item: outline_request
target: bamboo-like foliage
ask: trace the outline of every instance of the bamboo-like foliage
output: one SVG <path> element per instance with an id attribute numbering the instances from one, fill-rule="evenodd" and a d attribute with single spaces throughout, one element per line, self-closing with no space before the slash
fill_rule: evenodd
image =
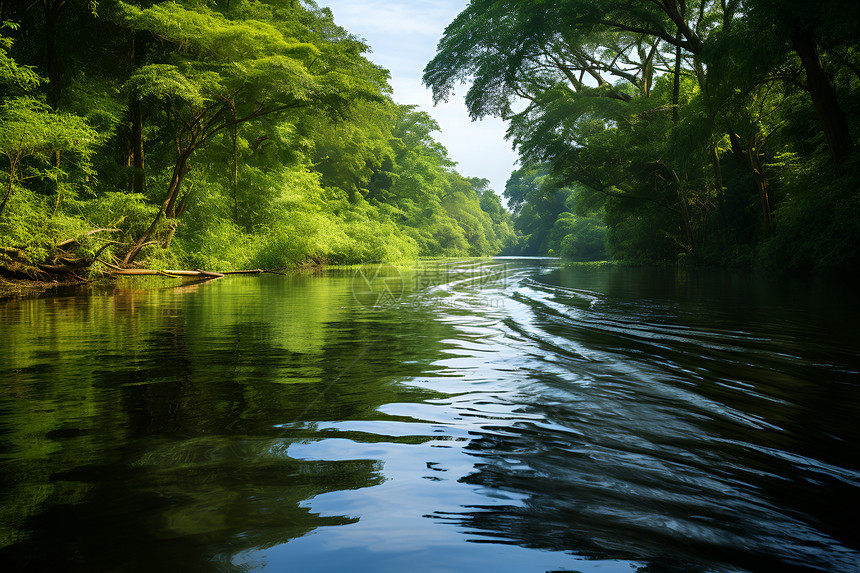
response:
<path id="1" fill-rule="evenodd" d="M 4 7 L 3 16 L 16 20 L 0 35 L 0 146 L 3 152 L 0 242 L 40 263 L 59 255 L 57 244 L 95 228 L 118 229 L 110 238 L 94 234 L 86 241 L 65 244 L 80 250 L 76 259 L 119 266 L 143 263 L 164 268 L 201 267 L 219 270 L 297 265 L 309 262 L 355 263 L 376 259 L 399 260 L 425 255 L 485 255 L 499 252 L 514 240 L 509 218 L 497 202 L 483 201 L 493 216 L 481 208 L 480 194 L 456 171 L 444 148 L 431 135 L 438 127 L 426 113 L 392 102 L 387 71 L 368 60 L 366 43 L 335 24 L 333 14 L 311 2 L 280 1 L 211 3 L 112 0 L 99 3 L 58 2 L 41 11 Z"/>

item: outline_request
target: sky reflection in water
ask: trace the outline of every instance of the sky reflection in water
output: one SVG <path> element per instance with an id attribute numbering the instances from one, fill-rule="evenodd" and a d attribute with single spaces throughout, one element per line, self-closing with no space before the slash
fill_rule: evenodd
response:
<path id="1" fill-rule="evenodd" d="M 555 261 L 439 262 L 434 270 L 395 269 L 405 288 L 385 307 L 367 308 L 367 298 L 355 297 L 352 271 L 290 277 L 237 277 L 184 289 L 121 289 L 84 295 L 0 303 L 0 339 L 8 359 L 0 366 L 2 558 L 13 570 L 236 571 L 667 571 L 856 571 L 860 558 L 856 516 L 860 510 L 858 341 L 851 295 L 834 283 L 774 283 L 744 274 L 562 267 Z"/>

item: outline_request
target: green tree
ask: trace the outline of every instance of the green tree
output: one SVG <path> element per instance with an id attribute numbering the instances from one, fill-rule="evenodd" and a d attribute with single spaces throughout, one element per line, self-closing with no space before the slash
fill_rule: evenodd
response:
<path id="1" fill-rule="evenodd" d="M 387 71 L 367 60 L 368 45 L 336 24 L 332 12 L 311 1 L 273 0 L 220 2 L 140 0 L 41 0 L 1 5 L 2 16 L 20 24 L 5 26 L 0 37 L 0 184 L 0 245 L 28 246 L 28 258 L 63 271 L 59 259 L 113 265 L 132 264 L 142 257 L 151 266 L 223 269 L 407 259 L 422 255 L 495 254 L 514 239 L 510 218 L 484 180 L 463 178 L 432 133 L 439 128 L 428 114 L 392 101 Z M 112 231 L 110 236 L 88 233 L 97 229 Z M 56 249 L 60 243 L 77 254 Z"/>
<path id="2" fill-rule="evenodd" d="M 126 256 L 124 262 L 130 263 L 157 228 L 161 218 L 175 219 L 182 214 L 189 195 L 180 198 L 182 183 L 190 168 L 189 161 L 194 153 L 221 132 L 262 118 L 313 106 L 335 114 L 344 113 L 352 101 L 377 95 L 383 79 L 370 65 L 346 67 L 339 65 L 337 49 L 331 59 L 327 50 L 307 41 L 296 40 L 295 35 L 308 35 L 307 30 L 297 30 L 254 19 L 231 20 L 206 8 L 189 9 L 173 3 L 156 5 L 144 10 L 126 5 L 124 9 L 128 27 L 137 30 L 146 30 L 168 47 L 160 58 L 163 62 L 147 64 L 136 71 L 125 85 L 136 98 L 151 103 L 164 117 L 177 151 L 167 192 L 159 214 Z M 349 40 L 355 55 L 361 51 L 361 44 Z M 172 230 L 164 242 L 169 246 Z"/>
<path id="3" fill-rule="evenodd" d="M 7 52 L 13 46 L 10 38 L 0 35 L 0 88 L 6 96 L 0 106 L 0 149 L 7 163 L 0 207 L 0 236 L 17 245 L 27 244 L 39 225 L 56 215 L 64 195 L 73 198 L 78 191 L 87 187 L 87 181 L 92 172 L 90 157 L 99 138 L 84 118 L 71 114 L 57 112 L 38 98 L 38 88 L 44 82 L 32 67 L 19 65 Z M 16 190 L 21 199 L 17 203 L 18 211 L 9 207 L 17 202 Z M 16 29 L 13 25 L 5 24 L 3 28 Z"/>
<path id="4" fill-rule="evenodd" d="M 790 0 L 786 2 L 763 0 L 745 8 L 751 32 L 757 36 L 769 35 L 771 39 L 769 48 L 786 59 L 792 51 L 801 63 L 805 77 L 804 87 L 811 99 L 837 171 L 854 148 L 848 120 L 820 55 L 822 48 L 831 53 L 855 45 L 860 31 L 860 8 L 856 4 L 832 1 Z"/>
<path id="5" fill-rule="evenodd" d="M 838 170 L 851 163 L 851 124 L 857 117 L 841 109 L 856 93 L 858 73 L 855 8 L 841 10 L 841 3 L 797 1 L 744 3 L 728 0 L 646 2 L 569 0 L 550 3 L 536 1 L 480 0 L 471 3 L 449 26 L 423 76 L 437 101 L 447 99 L 459 83 L 469 84 L 465 99 L 473 118 L 497 114 L 509 122 L 508 134 L 526 165 L 549 165 L 554 186 L 580 185 L 580 196 L 605 212 L 613 254 L 627 258 L 665 259 L 697 254 L 730 236 L 762 242 L 773 234 L 797 187 L 788 174 L 805 172 L 818 162 L 816 138 L 822 133 Z M 530 194 L 514 174 L 507 195 L 530 249 L 547 250 L 551 241 L 547 233 L 560 213 L 547 208 L 546 195 Z M 760 216 L 752 234 L 739 228 L 750 223 L 747 211 L 756 207 Z M 722 244 L 724 250 L 734 252 L 739 245 Z M 784 216 L 782 232 L 792 223 Z"/>

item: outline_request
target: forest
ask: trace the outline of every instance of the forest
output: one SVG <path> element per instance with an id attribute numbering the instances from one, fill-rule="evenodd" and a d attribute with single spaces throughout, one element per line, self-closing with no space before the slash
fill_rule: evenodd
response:
<path id="1" fill-rule="evenodd" d="M 478 256 L 498 253 L 516 242 L 510 217 L 486 179 L 463 177 L 433 134 L 439 127 L 427 112 L 393 101 L 388 72 L 367 59 L 369 45 L 335 24 L 331 11 L 307 0 L 205 1 L 38 0 L 34 2 L 0 3 L 0 146 L 3 158 L 0 200 L 0 266 L 11 276 L 81 276 L 111 267 L 200 268 L 219 270 L 410 260 L 420 256 Z"/>
<path id="2" fill-rule="evenodd" d="M 751 267 L 783 271 L 857 270 L 860 237 L 860 172 L 853 144 L 860 120 L 860 5 L 832 0 L 473 0 L 446 30 L 423 77 L 437 102 L 449 99 L 462 85 L 471 118 L 502 117 L 520 160 L 504 191 L 505 206 L 484 178 L 463 176 L 434 135 L 439 126 L 427 111 L 394 101 L 387 70 L 373 63 L 366 41 L 337 25 L 332 11 L 309 0 L 39 0 L 0 3 L 0 269 L 5 276 L 36 278 L 84 277 L 111 269 L 140 266 L 225 270 L 406 260 L 438 256 L 553 255 L 572 259 Z"/>
<path id="3" fill-rule="evenodd" d="M 465 98 L 471 117 L 499 116 L 508 123 L 508 137 L 519 152 L 521 168 L 509 179 L 505 193 L 520 237 L 518 247 L 525 254 L 553 253 L 571 257 L 599 258 L 605 255 L 635 263 L 675 261 L 698 265 L 755 267 L 767 271 L 857 271 L 860 240 L 860 175 L 853 143 L 860 125 L 860 3 L 831 0 L 474 0 L 448 27 L 423 77 L 437 101 L 447 100 L 461 85 L 467 85 Z"/>

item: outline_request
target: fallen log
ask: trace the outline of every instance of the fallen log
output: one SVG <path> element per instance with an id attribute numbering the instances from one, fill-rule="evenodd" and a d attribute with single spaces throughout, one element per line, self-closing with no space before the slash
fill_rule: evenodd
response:
<path id="1" fill-rule="evenodd" d="M 199 273 L 199 276 L 214 278 L 223 278 L 226 274 L 210 271 L 204 271 L 196 268 L 196 272 Z M 174 271 L 165 271 L 168 272 L 176 272 Z"/>
<path id="2" fill-rule="evenodd" d="M 6 247 L 0 246 L 0 254 L 6 255 L 12 258 L 17 259 L 21 259 L 25 258 L 24 248 L 12 247 Z"/>
<path id="3" fill-rule="evenodd" d="M 224 274 L 275 274 L 279 275 L 286 276 L 286 273 L 280 272 L 276 269 L 251 269 L 248 270 L 225 271 Z"/>
<path id="4" fill-rule="evenodd" d="M 111 274 L 120 275 L 165 275 L 177 277 L 189 276 L 215 278 L 223 278 L 225 275 L 221 273 L 198 270 L 165 270 L 143 269 L 118 269 L 111 271 Z"/>
<path id="5" fill-rule="evenodd" d="M 57 244 L 57 247 L 60 248 L 71 244 L 78 243 L 81 238 L 88 237 L 94 234 L 104 232 L 119 232 L 119 229 L 111 228 L 99 228 L 86 232 L 79 236 L 71 239 L 65 240 Z"/>
<path id="6" fill-rule="evenodd" d="M 47 273 L 62 274 L 68 274 L 80 269 L 70 268 L 69 266 L 61 265 L 40 264 L 36 266 L 43 271 Z"/>

